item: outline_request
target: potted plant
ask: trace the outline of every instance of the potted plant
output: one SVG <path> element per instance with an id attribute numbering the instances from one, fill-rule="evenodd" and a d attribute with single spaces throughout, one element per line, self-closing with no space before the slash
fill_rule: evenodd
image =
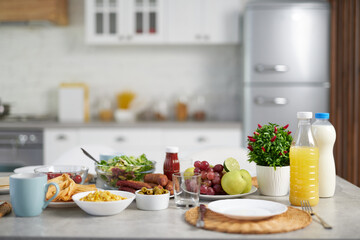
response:
<path id="1" fill-rule="evenodd" d="M 282 127 L 274 123 L 270 123 L 261 127 L 260 123 L 252 136 L 248 136 L 248 149 L 250 150 L 248 154 L 249 158 L 248 161 L 256 163 L 257 178 L 259 187 L 261 194 L 271 196 L 283 196 L 288 194 L 290 183 L 290 169 L 289 152 L 292 140 L 291 131 L 287 130 L 289 124 Z"/>

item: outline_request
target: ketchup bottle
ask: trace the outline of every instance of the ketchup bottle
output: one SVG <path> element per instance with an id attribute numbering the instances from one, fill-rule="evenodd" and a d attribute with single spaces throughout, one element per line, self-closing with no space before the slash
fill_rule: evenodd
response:
<path id="1" fill-rule="evenodd" d="M 166 156 L 163 169 L 164 173 L 168 178 L 170 180 L 172 180 L 172 174 L 180 172 L 180 165 L 178 157 L 178 153 L 179 149 L 180 148 L 171 146 L 172 147 L 166 147 Z"/>

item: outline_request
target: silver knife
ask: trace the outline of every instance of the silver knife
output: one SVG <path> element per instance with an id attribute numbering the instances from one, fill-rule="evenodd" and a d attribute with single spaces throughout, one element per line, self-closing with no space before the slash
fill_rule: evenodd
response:
<path id="1" fill-rule="evenodd" d="M 4 201 L 0 201 L 0 206 L 6 202 Z"/>
<path id="2" fill-rule="evenodd" d="M 204 217 L 206 210 L 206 206 L 204 204 L 200 204 L 198 214 L 198 219 L 196 225 L 196 227 L 200 228 L 204 228 Z"/>

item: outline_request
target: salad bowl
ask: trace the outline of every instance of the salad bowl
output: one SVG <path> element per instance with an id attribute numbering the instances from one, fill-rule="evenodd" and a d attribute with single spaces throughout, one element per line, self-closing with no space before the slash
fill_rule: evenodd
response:
<path id="1" fill-rule="evenodd" d="M 118 189 L 117 181 L 122 180 L 129 180 L 142 181 L 145 175 L 149 173 L 154 173 L 155 169 L 156 162 L 148 160 L 145 154 L 140 155 L 142 156 L 137 157 L 133 156 L 129 156 L 123 155 L 115 157 L 106 161 L 102 160 L 99 164 L 95 163 L 95 169 L 97 174 L 97 178 L 103 185 L 105 189 Z"/>

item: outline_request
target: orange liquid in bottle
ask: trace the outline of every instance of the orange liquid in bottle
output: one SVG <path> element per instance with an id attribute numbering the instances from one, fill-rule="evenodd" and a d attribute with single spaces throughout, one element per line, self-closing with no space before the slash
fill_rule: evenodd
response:
<path id="1" fill-rule="evenodd" d="M 292 146 L 289 153 L 290 159 L 290 194 L 289 199 L 291 204 L 296 206 L 300 206 L 300 200 L 309 200 L 310 205 L 313 206 L 317 205 L 319 201 L 319 183 L 318 176 L 319 156 L 319 152 L 317 147 L 312 147 Z"/>

